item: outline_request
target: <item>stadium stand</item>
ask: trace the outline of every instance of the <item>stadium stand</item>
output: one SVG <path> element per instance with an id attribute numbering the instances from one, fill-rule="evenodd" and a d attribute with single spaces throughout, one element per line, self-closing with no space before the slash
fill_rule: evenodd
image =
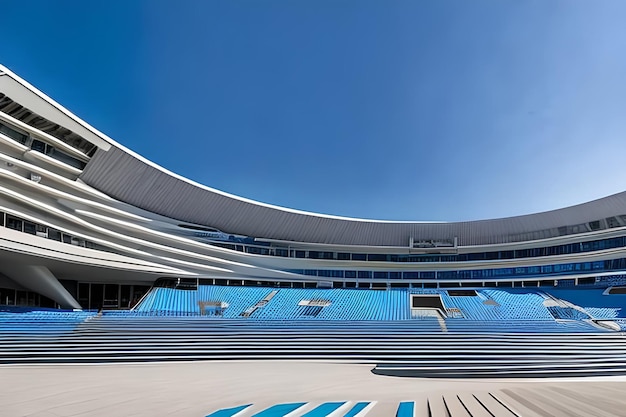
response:
<path id="1" fill-rule="evenodd" d="M 263 359 L 324 360 L 379 364 L 374 372 L 387 375 L 447 378 L 466 377 L 620 375 L 626 365 L 626 347 L 622 342 L 626 324 L 625 317 L 607 322 L 595 321 L 585 312 L 593 308 L 611 310 L 605 305 L 618 306 L 624 296 L 604 296 L 600 290 L 587 300 L 576 290 L 540 291 L 508 289 L 443 290 L 427 289 L 366 290 L 362 289 L 302 289 L 255 287 L 199 286 L 194 289 L 152 288 L 135 310 L 90 311 L 34 310 L 9 307 L 0 312 L 0 326 L 3 336 L 0 342 L 0 363 L 113 362 L 199 360 L 259 360 Z M 412 315 L 411 296 L 439 297 L 444 310 L 432 315 Z M 410 413 L 407 405 L 400 408 L 400 414 Z M 583 308 L 572 302 L 588 304 Z M 344 405 L 333 403 L 325 408 Z M 310 417 L 318 415 L 312 409 Z M 459 314 L 447 315 L 451 310 Z"/>
<path id="2" fill-rule="evenodd" d="M 603 319 L 626 318 L 626 313 L 623 307 L 626 306 L 626 295 L 622 294 L 605 295 L 605 289 L 550 289 L 545 292 L 556 298 L 563 300 L 580 307 L 592 318 L 597 319 Z"/>
<path id="3" fill-rule="evenodd" d="M 3 336 L 0 340 L 0 364 L 69 362 L 79 363 L 211 360 L 316 360 L 396 365 L 393 369 L 381 367 L 380 372 L 393 374 L 406 367 L 413 374 L 428 377 L 476 377 L 582 375 L 618 375 L 626 364 L 626 347 L 623 343 L 623 333 L 609 330 L 588 321 L 524 320 L 497 321 L 447 320 L 444 330 L 437 319 L 358 321 L 334 320 L 262 320 L 211 318 L 204 316 L 165 316 L 131 312 L 105 312 L 101 314 L 63 313 L 35 319 L 28 313 L 12 313 L 13 319 L 2 322 Z M 56 334 L 50 333 L 48 322 L 66 322 Z M 25 322 L 30 321 L 29 331 L 23 331 Z"/>
<path id="4" fill-rule="evenodd" d="M 178 290 L 170 288 L 153 288 L 134 310 L 139 314 L 176 315 L 195 315 L 200 314 L 223 318 L 236 318 L 243 317 L 253 320 L 411 320 L 410 295 L 439 295 L 446 311 L 442 312 L 448 319 L 461 318 L 472 321 L 506 321 L 517 320 L 550 322 L 555 319 L 566 320 L 608 319 L 621 317 L 621 307 L 626 301 L 626 295 L 603 296 L 599 289 L 577 290 L 552 289 L 547 291 L 478 289 L 470 296 L 450 295 L 450 291 L 436 290 L 395 289 L 383 291 L 356 289 L 302 289 L 280 288 L 208 286 L 201 285 L 195 290 Z"/>
<path id="5" fill-rule="evenodd" d="M 96 312 L 48 310 L 10 307 L 3 306 L 0 312 L 0 328 L 5 336 L 10 333 L 13 334 L 35 334 L 52 337 L 70 333 L 75 329 L 77 325 L 95 316 Z"/>

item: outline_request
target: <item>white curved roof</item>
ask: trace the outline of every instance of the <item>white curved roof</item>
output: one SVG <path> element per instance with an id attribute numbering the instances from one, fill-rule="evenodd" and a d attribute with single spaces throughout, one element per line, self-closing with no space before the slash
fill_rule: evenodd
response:
<path id="1" fill-rule="evenodd" d="M 146 210 L 185 222 L 206 225 L 228 232 L 260 238 L 337 245 L 396 246 L 407 247 L 411 238 L 416 241 L 445 240 L 452 241 L 457 237 L 459 246 L 493 244 L 549 238 L 562 235 L 590 231 L 594 229 L 587 223 L 600 220 L 599 228 L 606 228 L 605 219 L 626 214 L 626 192 L 621 193 L 590 202 L 566 208 L 534 214 L 499 219 L 442 223 L 385 221 L 354 219 L 310 213 L 273 206 L 245 199 L 203 186 L 169 172 L 117 146 L 112 146 L 108 151 L 98 150 L 83 172 L 80 178 L 89 185 L 115 198 Z M 624 218 L 614 220 L 624 226 Z"/>

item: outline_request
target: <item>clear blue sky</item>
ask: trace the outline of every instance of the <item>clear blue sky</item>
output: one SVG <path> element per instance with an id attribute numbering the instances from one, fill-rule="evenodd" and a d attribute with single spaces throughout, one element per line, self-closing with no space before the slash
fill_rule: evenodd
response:
<path id="1" fill-rule="evenodd" d="M 626 1 L 551 0 L 435 1 L 300 0 L 96 1 L 4 1 L 1 6 L 0 61 L 76 114 L 122 144 L 170 170 L 220 190 L 277 205 L 343 216 L 404 220 L 463 220 L 510 216 L 563 207 L 626 190 Z"/>

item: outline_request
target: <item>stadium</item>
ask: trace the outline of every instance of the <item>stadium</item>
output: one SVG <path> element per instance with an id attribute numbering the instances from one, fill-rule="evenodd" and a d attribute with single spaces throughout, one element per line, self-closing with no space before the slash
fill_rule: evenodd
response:
<path id="1" fill-rule="evenodd" d="M 34 384 L 49 395 L 61 370 L 79 386 L 89 374 L 142 368 L 147 374 L 161 368 L 167 382 L 143 388 L 168 395 L 178 379 L 194 399 L 202 398 L 202 388 L 226 393 L 199 403 L 198 408 L 167 409 L 167 415 L 266 416 L 354 416 L 375 415 L 420 416 L 623 415 L 620 380 L 626 373 L 626 192 L 558 210 L 501 219 L 447 223 L 382 221 L 324 215 L 274 206 L 231 195 L 188 180 L 149 161 L 90 126 L 11 71 L 0 66 L 0 330 L 0 360 L 5 378 L 45 378 Z M 15 415 L 25 407 L 24 391 L 5 391 L 1 401 Z M 142 377 L 115 374 L 128 383 L 143 384 Z M 97 416 L 123 413 L 109 404 Z M 66 407 L 56 415 L 83 415 Z M 117 378 L 101 385 L 110 390 L 120 382 Z M 554 379 L 583 381 L 550 385 Z"/>

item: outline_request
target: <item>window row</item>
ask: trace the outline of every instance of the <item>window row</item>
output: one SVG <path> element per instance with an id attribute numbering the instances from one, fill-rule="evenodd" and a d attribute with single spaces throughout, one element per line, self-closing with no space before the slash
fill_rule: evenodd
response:
<path id="1" fill-rule="evenodd" d="M 41 116 L 15 102 L 9 97 L 0 92 L 0 111 L 5 113 L 40 131 L 44 132 L 50 135 L 83 153 L 88 156 L 93 156 L 97 148 L 96 146 L 76 133 Z"/>
<path id="2" fill-rule="evenodd" d="M 1 122 L 0 123 L 0 133 L 30 148 L 35 151 L 39 152 L 75 168 L 82 170 L 86 165 L 86 163 L 65 153 L 65 152 L 59 150 L 53 146 L 19 131 Z"/>
<path id="3" fill-rule="evenodd" d="M 366 271 L 344 270 L 321 270 L 317 269 L 289 270 L 288 272 L 296 273 L 301 275 L 331 278 L 388 280 L 409 279 L 440 279 L 444 280 L 457 279 L 467 280 L 472 279 L 519 278 L 541 276 L 556 276 L 588 272 L 597 272 L 626 270 L 626 257 L 612 260 L 589 262 L 582 262 L 540 266 L 468 270 L 438 271 Z"/>
<path id="4" fill-rule="evenodd" d="M 77 283 L 77 290 L 76 299 L 83 308 L 88 309 L 126 309 L 134 307 L 150 288 L 148 285 L 131 285 L 111 283 L 104 284 L 100 283 L 81 283 Z"/>
<path id="5" fill-rule="evenodd" d="M 583 253 L 616 248 L 626 247 L 626 235 L 613 238 L 536 248 L 502 251 L 496 251 L 462 254 L 440 255 L 392 254 L 373 254 L 338 252 L 286 249 L 288 248 L 265 247 L 219 242 L 210 242 L 213 245 L 250 254 L 308 259 L 386 262 L 414 263 L 457 262 L 517 259 Z"/>
<path id="6" fill-rule="evenodd" d="M 12 306 L 56 308 L 57 304 L 52 300 L 35 292 L 18 290 L 5 288 L 0 288 L 0 305 Z"/>
<path id="7" fill-rule="evenodd" d="M 32 222 L 10 214 L 2 212 L 0 212 L 0 226 L 26 233 L 76 246 L 86 247 L 86 248 L 104 251 L 111 251 L 104 246 L 69 234 L 47 226 Z"/>

